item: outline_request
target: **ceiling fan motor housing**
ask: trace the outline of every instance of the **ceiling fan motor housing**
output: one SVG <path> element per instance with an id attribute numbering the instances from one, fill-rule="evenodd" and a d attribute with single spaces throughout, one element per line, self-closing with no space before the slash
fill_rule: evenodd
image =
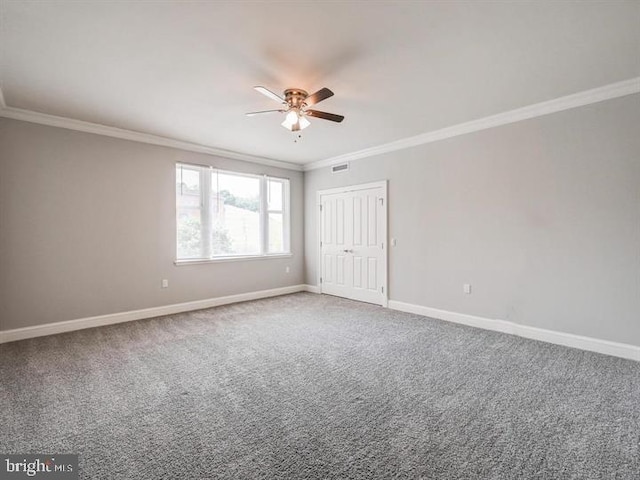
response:
<path id="1" fill-rule="evenodd" d="M 301 89 L 292 88 L 284 91 L 285 100 L 287 104 L 290 108 L 301 109 L 304 105 L 304 103 L 309 94 L 305 91 Z"/>

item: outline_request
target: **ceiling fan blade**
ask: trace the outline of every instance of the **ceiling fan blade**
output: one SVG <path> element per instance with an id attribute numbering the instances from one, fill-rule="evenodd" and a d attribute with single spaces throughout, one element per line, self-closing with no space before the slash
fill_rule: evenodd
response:
<path id="1" fill-rule="evenodd" d="M 263 111 L 249 112 L 244 115 L 248 116 L 253 116 L 261 114 L 272 113 L 283 113 L 286 111 L 284 110 L 281 109 L 277 110 L 269 110 Z"/>
<path id="2" fill-rule="evenodd" d="M 338 122 L 338 123 L 343 121 L 345 117 L 341 115 L 334 114 L 315 110 L 306 110 L 304 113 L 309 116 L 322 119 L 329 120 L 334 122 Z"/>
<path id="3" fill-rule="evenodd" d="M 334 95 L 334 93 L 329 89 L 325 87 L 318 91 L 310 95 L 306 98 L 304 102 L 307 106 L 311 106 L 320 102 Z"/>
<path id="4" fill-rule="evenodd" d="M 263 86 L 255 86 L 254 89 L 259 92 L 268 97 L 278 102 L 279 103 L 285 103 L 285 99 Z"/>

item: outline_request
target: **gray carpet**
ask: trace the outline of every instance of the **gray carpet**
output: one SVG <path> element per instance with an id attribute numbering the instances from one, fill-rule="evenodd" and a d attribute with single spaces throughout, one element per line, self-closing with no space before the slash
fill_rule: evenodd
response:
<path id="1" fill-rule="evenodd" d="M 281 297 L 0 345 L 0 453 L 80 453 L 82 478 L 127 479 L 398 479 L 638 479 L 640 475 L 640 363 L 465 327 L 332 297 L 301 293 Z"/>

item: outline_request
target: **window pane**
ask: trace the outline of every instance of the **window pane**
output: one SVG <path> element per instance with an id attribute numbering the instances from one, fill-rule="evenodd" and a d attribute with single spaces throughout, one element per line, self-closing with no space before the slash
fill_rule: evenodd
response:
<path id="1" fill-rule="evenodd" d="M 202 258 L 201 212 L 200 189 L 200 173 L 198 169 L 192 169 L 181 166 L 177 166 L 176 171 L 176 195 L 177 229 L 177 259 Z"/>
<path id="2" fill-rule="evenodd" d="M 280 253 L 285 251 L 284 244 L 284 233 L 283 214 L 279 213 L 269 213 L 269 240 L 268 249 L 269 253 Z"/>
<path id="3" fill-rule="evenodd" d="M 268 210 L 277 210 L 281 211 L 283 208 L 283 183 L 280 181 L 268 180 Z"/>
<path id="4" fill-rule="evenodd" d="M 289 183 L 287 179 L 253 176 L 213 170 L 209 167 L 183 164 L 176 164 L 176 191 L 177 259 L 196 259 L 242 255 L 259 255 L 267 253 L 284 253 L 289 251 Z"/>
<path id="5" fill-rule="evenodd" d="M 260 239 L 260 179 L 253 177 L 248 177 L 218 172 L 212 172 L 211 196 L 212 226 L 212 254 L 217 256 L 224 255 L 238 255 L 261 254 Z"/>

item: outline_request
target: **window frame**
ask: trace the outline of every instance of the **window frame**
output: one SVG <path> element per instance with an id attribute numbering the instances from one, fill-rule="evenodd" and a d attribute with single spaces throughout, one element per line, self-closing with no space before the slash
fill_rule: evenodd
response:
<path id="1" fill-rule="evenodd" d="M 200 183 L 199 181 L 201 215 L 211 209 L 214 204 L 210 202 L 212 185 L 212 176 L 214 172 L 230 175 L 259 179 L 260 208 L 259 213 L 259 237 L 260 252 L 256 254 L 240 254 L 212 255 L 209 247 L 209 257 L 178 258 L 178 209 L 175 184 L 174 185 L 174 205 L 175 209 L 174 244 L 175 265 L 187 265 L 207 263 L 227 262 L 275 258 L 292 257 L 291 244 L 291 230 L 290 225 L 291 221 L 290 200 L 290 178 L 270 175 L 239 172 L 223 169 L 208 165 L 195 164 L 184 162 L 176 162 L 173 171 L 177 172 L 178 167 L 182 166 L 193 169 L 197 169 L 200 175 Z M 269 213 L 282 213 L 283 219 L 283 252 L 268 253 L 269 242 Z M 283 188 L 282 210 L 268 210 L 268 192 L 270 180 L 282 182 Z M 203 225 L 200 233 L 204 233 L 207 228 Z"/>
<path id="2" fill-rule="evenodd" d="M 265 193 L 261 198 L 264 203 L 263 207 L 265 212 L 261 217 L 268 225 L 262 230 L 263 236 L 263 251 L 268 252 L 269 248 L 269 214 L 273 213 L 282 215 L 283 227 L 283 252 L 278 252 L 267 253 L 267 255 L 275 255 L 291 253 L 290 242 L 290 182 L 288 178 L 277 177 L 265 175 L 264 182 Z M 269 182 L 280 182 L 282 185 L 282 202 L 281 209 L 269 209 Z"/>

